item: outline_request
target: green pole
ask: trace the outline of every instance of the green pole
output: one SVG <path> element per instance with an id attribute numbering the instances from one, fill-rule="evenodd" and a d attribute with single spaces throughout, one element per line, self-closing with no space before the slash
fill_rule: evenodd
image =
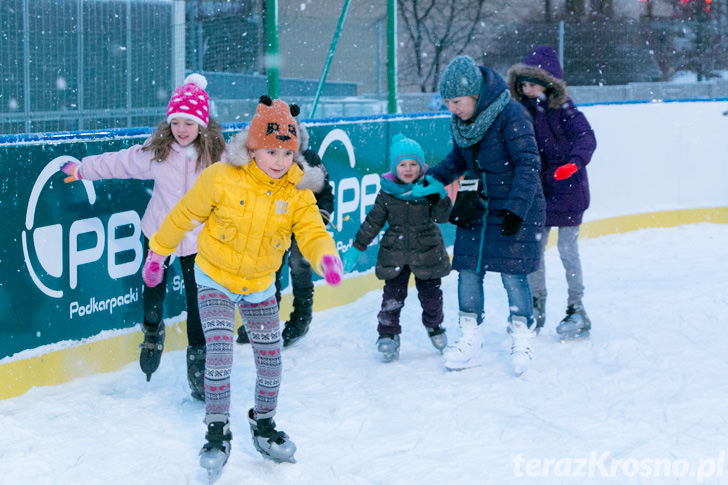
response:
<path id="1" fill-rule="evenodd" d="M 277 99 L 279 94 L 279 56 L 278 33 L 278 0 L 267 0 L 266 19 L 266 64 L 267 78 L 268 94 L 272 99 Z"/>
<path id="2" fill-rule="evenodd" d="M 325 65 L 320 79 L 314 99 L 310 115 L 309 117 L 313 119 L 317 106 L 330 66 L 338 41 L 345 19 L 349 6 L 351 0 L 346 0 L 345 4 L 343 7 L 329 51 Z"/>
<path id="3" fill-rule="evenodd" d="M 397 50 L 397 15 L 396 0 L 388 0 L 387 9 L 387 55 L 388 59 L 387 64 L 388 96 L 388 113 L 397 113 L 397 58 L 396 54 Z"/>

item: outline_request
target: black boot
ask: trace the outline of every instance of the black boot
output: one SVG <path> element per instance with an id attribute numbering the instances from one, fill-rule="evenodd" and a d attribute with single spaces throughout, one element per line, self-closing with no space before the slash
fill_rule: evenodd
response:
<path id="1" fill-rule="evenodd" d="M 535 331 L 538 335 L 545 324 L 546 314 L 546 297 L 533 297 L 533 316 L 536 322 L 536 327 Z"/>
<path id="2" fill-rule="evenodd" d="M 165 333 L 165 327 L 163 322 L 159 322 L 158 326 L 143 324 L 142 328 L 144 335 L 144 340 L 140 345 L 140 366 L 142 370 L 146 375 L 148 381 L 150 381 L 152 375 L 159 367 L 164 347 Z"/>
<path id="3" fill-rule="evenodd" d="M 188 381 L 191 391 L 191 396 L 194 398 L 204 402 L 205 400 L 204 379 L 206 355 L 206 345 L 187 346 L 187 369 Z"/>
<path id="4" fill-rule="evenodd" d="M 266 417 L 260 416 L 256 419 L 254 416 L 254 409 L 249 409 L 249 419 L 251 434 L 255 448 L 265 457 L 278 462 L 295 462 L 293 455 L 295 454 L 296 446 L 285 432 L 276 430 L 276 425 L 272 418 L 273 412 L 266 413 Z"/>
<path id="5" fill-rule="evenodd" d="M 238 336 L 236 340 L 237 343 L 242 344 L 246 344 L 250 343 L 250 341 L 245 329 L 244 325 L 241 325 L 238 330 Z"/>
<path id="6" fill-rule="evenodd" d="M 291 314 L 289 319 L 285 324 L 282 334 L 283 340 L 283 346 L 287 347 L 297 342 L 307 334 L 312 320 L 312 299 L 310 298 L 303 300 L 294 297 L 293 305 L 294 309 Z"/>
<path id="7" fill-rule="evenodd" d="M 200 452 L 200 465 L 208 471 L 208 482 L 213 483 L 221 475 L 223 467 L 226 463 L 230 454 L 232 435 L 228 421 L 209 421 L 206 417 L 206 422 L 208 422 L 208 430 L 206 434 L 207 443 L 202 448 Z M 212 416 L 213 419 L 219 416 Z"/>

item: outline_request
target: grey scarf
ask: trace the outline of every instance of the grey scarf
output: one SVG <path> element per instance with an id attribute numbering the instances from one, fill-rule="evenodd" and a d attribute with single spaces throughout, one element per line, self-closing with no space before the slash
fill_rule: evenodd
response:
<path id="1" fill-rule="evenodd" d="M 495 119 L 507 105 L 511 98 L 509 90 L 505 89 L 490 105 L 477 116 L 473 122 L 464 121 L 454 114 L 451 120 L 451 127 L 454 139 L 458 146 L 462 148 L 467 148 L 480 141 Z"/>

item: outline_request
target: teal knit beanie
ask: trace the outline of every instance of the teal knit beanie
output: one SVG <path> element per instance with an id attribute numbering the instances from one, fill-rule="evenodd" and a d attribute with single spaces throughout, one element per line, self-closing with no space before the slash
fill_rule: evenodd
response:
<path id="1" fill-rule="evenodd" d="M 425 157 L 422 147 L 414 140 L 407 138 L 402 134 L 398 134 L 393 137 L 390 149 L 390 154 L 389 158 L 391 170 L 396 173 L 396 167 L 402 160 L 409 159 L 413 159 L 420 165 L 422 174 L 426 170 Z"/>
<path id="2" fill-rule="evenodd" d="M 440 94 L 443 99 L 451 99 L 459 97 L 479 95 L 480 94 L 484 84 L 483 76 L 476 62 L 470 56 L 457 56 L 448 65 L 442 75 L 440 81 Z"/>

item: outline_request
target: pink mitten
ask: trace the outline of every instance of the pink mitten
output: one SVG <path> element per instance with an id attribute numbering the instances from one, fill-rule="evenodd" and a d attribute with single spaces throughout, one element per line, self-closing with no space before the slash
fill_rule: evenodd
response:
<path id="1" fill-rule="evenodd" d="M 336 286 L 340 284 L 342 279 L 343 271 L 342 263 L 338 255 L 333 255 L 327 254 L 322 257 L 321 263 L 321 267 L 326 281 L 329 285 Z"/>
<path id="2" fill-rule="evenodd" d="M 166 257 L 149 250 L 142 272 L 143 282 L 150 287 L 156 287 L 162 280 L 164 267 L 163 266 Z"/>
<path id="3" fill-rule="evenodd" d="M 81 164 L 73 161 L 67 161 L 61 166 L 60 170 L 68 176 L 64 180 L 65 183 L 81 180 L 83 178 L 80 171 Z"/>

